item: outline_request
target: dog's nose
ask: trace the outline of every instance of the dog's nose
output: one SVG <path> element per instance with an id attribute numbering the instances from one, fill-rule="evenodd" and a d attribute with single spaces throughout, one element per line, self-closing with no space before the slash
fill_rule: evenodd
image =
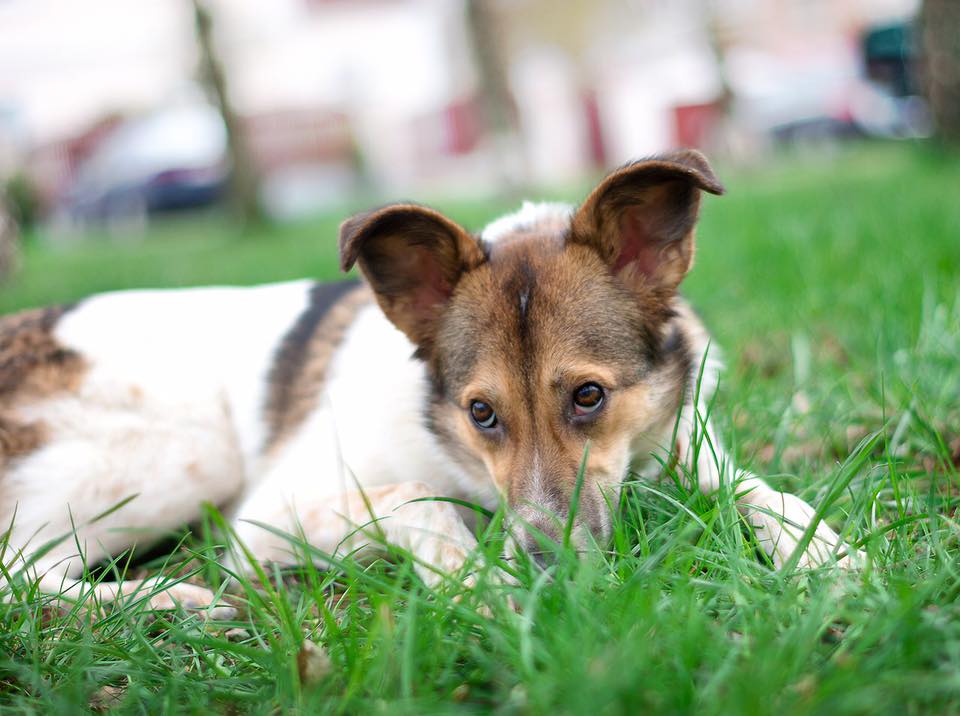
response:
<path id="1" fill-rule="evenodd" d="M 561 538 L 555 526 L 547 522 L 533 521 L 526 528 L 520 542 L 523 549 L 527 554 L 539 567 L 545 569 L 557 562 L 557 548 Z"/>

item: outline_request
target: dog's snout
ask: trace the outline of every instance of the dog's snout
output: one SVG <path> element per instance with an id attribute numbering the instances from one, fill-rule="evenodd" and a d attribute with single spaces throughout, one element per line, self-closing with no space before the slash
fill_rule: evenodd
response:
<path id="1" fill-rule="evenodd" d="M 521 520 L 514 525 L 513 532 L 515 540 L 515 547 L 524 552 L 541 568 L 546 568 L 556 562 L 556 551 L 562 539 L 562 531 L 560 527 L 555 521 L 544 518 L 536 518 L 528 520 Z"/>
<path id="2" fill-rule="evenodd" d="M 525 537 L 525 544 L 528 552 L 534 552 L 549 544 L 559 542 L 562 538 L 561 529 L 558 520 L 542 519 L 537 518 L 529 521 L 524 525 Z"/>

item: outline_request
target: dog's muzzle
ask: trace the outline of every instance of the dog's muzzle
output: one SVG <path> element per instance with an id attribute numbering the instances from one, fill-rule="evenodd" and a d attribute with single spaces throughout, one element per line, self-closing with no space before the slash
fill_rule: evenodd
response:
<path id="1" fill-rule="evenodd" d="M 568 517 L 543 514 L 531 516 L 526 509 L 515 514 L 509 528 L 511 536 L 511 551 L 515 554 L 525 552 L 540 568 L 546 568 L 556 563 L 558 556 L 564 548 L 565 535 Z M 569 543 L 571 548 L 578 554 L 586 553 L 603 538 L 603 528 L 598 523 L 594 529 L 594 520 L 582 519 L 578 516 L 571 529 Z"/>

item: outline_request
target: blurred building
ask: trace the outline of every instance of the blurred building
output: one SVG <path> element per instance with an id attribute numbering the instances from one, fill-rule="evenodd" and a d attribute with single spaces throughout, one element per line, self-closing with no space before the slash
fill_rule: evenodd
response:
<path id="1" fill-rule="evenodd" d="M 777 133 L 877 117 L 892 110 L 865 85 L 860 39 L 866 27 L 911 16 L 917 0 L 535 0 L 208 0 L 218 49 L 244 135 L 262 179 L 262 197 L 273 213 L 289 217 L 370 189 L 384 195 L 471 192 L 497 188 L 506 163 L 519 182 L 563 183 L 600 168 L 677 145 L 710 147 L 729 152 L 756 152 Z M 198 58 L 189 0 L 96 0 L 1 0 L 0 11 L 0 177 L 25 166 L 50 204 L 67 195 L 108 135 L 123 124 L 174 108 L 203 104 L 195 80 Z M 485 106 L 490 67 L 501 68 L 510 95 L 505 136 L 492 136 Z M 479 31 L 466 2 L 481 3 L 490 23 Z M 477 62 L 479 48 L 496 62 Z"/>

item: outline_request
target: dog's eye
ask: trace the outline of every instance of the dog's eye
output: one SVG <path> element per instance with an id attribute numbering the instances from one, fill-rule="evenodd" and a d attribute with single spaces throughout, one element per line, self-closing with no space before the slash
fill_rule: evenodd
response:
<path id="1" fill-rule="evenodd" d="M 573 401 L 576 415 L 587 415 L 592 413 L 599 409 L 603 403 L 604 399 L 604 391 L 597 383 L 587 383 L 577 388 L 573 395 Z"/>
<path id="2" fill-rule="evenodd" d="M 471 417 L 480 428 L 487 429 L 493 428 L 497 423 L 497 417 L 495 412 L 490 405 L 482 401 L 472 401 L 470 408 Z"/>

